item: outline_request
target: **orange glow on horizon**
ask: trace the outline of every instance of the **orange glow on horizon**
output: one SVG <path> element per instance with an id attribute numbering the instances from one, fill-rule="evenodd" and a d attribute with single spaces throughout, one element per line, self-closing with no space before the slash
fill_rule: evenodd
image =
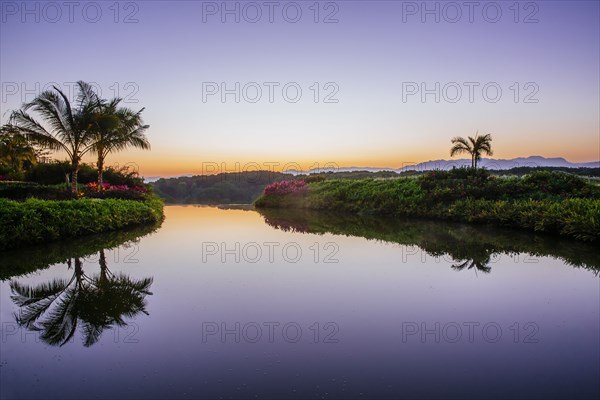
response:
<path id="1" fill-rule="evenodd" d="M 449 153 L 450 139 L 446 142 L 424 143 L 412 143 L 401 148 L 376 144 L 358 151 L 353 148 L 345 149 L 338 154 L 321 148 L 311 153 L 315 156 L 287 154 L 279 154 L 271 157 L 272 152 L 259 154 L 240 154 L 240 151 L 212 151 L 205 149 L 196 152 L 193 148 L 182 149 L 174 146 L 166 148 L 157 144 L 151 151 L 132 150 L 111 154 L 107 157 L 105 165 L 116 167 L 128 165 L 136 170 L 144 177 L 168 177 L 186 175 L 210 175 L 225 172 L 238 172 L 264 170 L 280 172 L 285 169 L 297 169 L 305 171 L 317 168 L 337 168 L 360 167 L 399 169 L 403 167 L 433 160 L 452 160 Z M 494 155 L 490 158 L 501 159 L 511 159 L 520 157 L 539 156 L 550 158 L 561 157 L 572 163 L 595 162 L 600 160 L 599 145 L 597 138 L 590 138 L 584 142 L 577 143 L 577 147 L 563 141 L 549 140 L 545 142 L 536 142 L 535 135 L 524 135 L 518 147 L 514 147 L 514 142 L 502 141 L 502 136 L 498 135 L 498 139 L 494 140 Z M 82 161 L 89 164 L 95 164 L 95 158 L 91 155 L 86 155 Z M 55 153 L 50 156 L 57 161 L 66 159 L 65 154 Z M 464 154 L 453 159 L 469 157 Z M 328 159 L 325 154 L 336 154 Z"/>
<path id="2" fill-rule="evenodd" d="M 183 157 L 179 155 L 154 157 L 150 154 L 138 155 L 134 158 L 130 158 L 123 154 L 110 156 L 106 165 L 133 165 L 143 177 L 162 176 L 166 177 L 190 174 L 195 175 L 210 175 L 225 172 L 238 172 L 264 170 L 280 172 L 284 169 L 300 169 L 304 171 L 316 168 L 333 168 L 356 167 L 385 168 L 396 169 L 428 161 L 441 159 L 448 160 L 452 159 L 448 154 L 418 154 L 381 157 L 341 157 L 330 160 L 291 159 L 285 160 L 275 158 L 253 159 L 236 159 L 232 157 L 220 159 L 216 157 Z M 573 152 L 567 155 L 565 151 L 533 152 L 528 154 L 521 151 L 504 152 L 496 149 L 493 158 L 500 159 L 511 159 L 520 157 L 539 156 L 550 158 L 564 157 L 567 161 L 575 163 L 599 161 L 599 156 L 594 157 L 589 151 Z M 466 154 L 453 159 L 469 158 Z M 84 160 L 89 163 L 94 160 Z"/>

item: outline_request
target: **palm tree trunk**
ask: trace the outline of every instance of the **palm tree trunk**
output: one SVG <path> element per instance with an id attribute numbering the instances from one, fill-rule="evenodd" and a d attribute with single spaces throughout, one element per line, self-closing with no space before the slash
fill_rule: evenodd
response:
<path id="1" fill-rule="evenodd" d="M 101 191 L 103 190 L 103 160 L 101 155 L 99 153 L 97 162 L 98 176 L 98 190 Z"/>
<path id="2" fill-rule="evenodd" d="M 79 167 L 79 163 L 75 161 L 72 165 L 71 187 L 71 189 L 72 193 L 77 194 L 77 179 Z"/>

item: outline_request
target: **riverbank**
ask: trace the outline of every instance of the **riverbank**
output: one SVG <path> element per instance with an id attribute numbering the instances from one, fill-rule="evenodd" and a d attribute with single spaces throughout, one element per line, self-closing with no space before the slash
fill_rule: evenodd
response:
<path id="1" fill-rule="evenodd" d="M 320 210 L 329 210 L 353 213 L 410 217 L 419 217 L 475 223 L 482 223 L 561 235 L 585 241 L 600 241 L 600 187 L 570 174 L 551 172 L 537 172 L 521 178 L 513 177 L 506 178 L 491 176 L 483 170 L 475 173 L 462 169 L 450 171 L 434 171 L 415 178 L 349 180 L 331 180 L 291 185 L 274 184 L 266 188 L 264 194 L 256 200 L 255 206 L 259 208 L 286 208 Z"/>
<path id="2" fill-rule="evenodd" d="M 163 220 L 163 201 L 155 197 L 150 197 L 142 201 L 135 200 L 86 198 L 71 200 L 43 200 L 32 198 L 25 201 L 17 201 L 0 198 L 0 250 L 4 250 L 29 245 L 117 230 L 134 226 L 155 224 Z"/>

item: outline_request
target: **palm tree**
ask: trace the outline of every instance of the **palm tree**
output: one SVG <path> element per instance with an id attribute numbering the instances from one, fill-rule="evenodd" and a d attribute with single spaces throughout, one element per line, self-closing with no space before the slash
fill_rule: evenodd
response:
<path id="1" fill-rule="evenodd" d="M 53 150 L 61 150 L 67 153 L 71 164 L 71 188 L 73 192 L 77 193 L 77 177 L 82 157 L 94 147 L 96 137 L 91 127 L 95 113 L 100 105 L 100 100 L 89 84 L 82 81 L 77 82 L 78 92 L 74 109 L 65 94 L 54 85 L 53 90 L 44 91 L 29 103 L 24 104 L 23 108 L 12 113 L 10 123 L 15 127 L 32 142 Z M 46 126 L 35 120 L 28 112 L 30 110 L 36 112 L 41 116 Z"/>
<path id="2" fill-rule="evenodd" d="M 98 184 L 99 190 L 102 190 L 104 164 L 105 160 L 109 153 L 123 150 L 130 146 L 146 150 L 150 149 L 150 145 L 144 133 L 149 127 L 149 125 L 144 125 L 141 114 L 145 110 L 143 108 L 136 112 L 124 107 L 119 107 L 120 98 L 116 98 L 107 103 L 103 101 L 100 107 L 94 118 L 94 131 L 96 135 L 96 140 L 91 152 L 97 153 Z"/>
<path id="3" fill-rule="evenodd" d="M 0 128 L 0 164 L 5 164 L 11 168 L 14 172 L 20 172 L 23 168 L 24 164 L 27 163 L 31 165 L 37 163 L 36 149 L 34 149 L 24 136 L 20 134 L 16 128 L 10 125 L 5 125 Z"/>
<path id="4" fill-rule="evenodd" d="M 481 154 L 484 153 L 491 156 L 493 152 L 491 148 L 491 144 L 492 138 L 490 134 L 486 134 L 480 137 L 477 132 L 474 138 L 468 136 L 468 140 L 461 137 L 456 137 L 451 140 L 453 147 L 451 148 L 450 155 L 452 157 L 457 154 L 468 153 L 471 155 L 471 168 L 476 170 L 478 161 L 481 159 Z"/>

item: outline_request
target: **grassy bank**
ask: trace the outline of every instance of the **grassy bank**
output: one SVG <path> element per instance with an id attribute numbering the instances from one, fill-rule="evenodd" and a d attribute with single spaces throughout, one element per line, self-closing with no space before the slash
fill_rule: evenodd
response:
<path id="1" fill-rule="evenodd" d="M 116 230 L 132 226 L 157 223 L 163 219 L 163 202 L 159 199 L 151 197 L 142 201 L 115 199 L 42 200 L 31 198 L 22 202 L 4 199 L 0 199 L 0 251 L 30 244 L 34 244 Z"/>
<path id="2" fill-rule="evenodd" d="M 331 210 L 355 213 L 398 216 L 410 216 L 479 223 L 484 223 L 563 235 L 581 240 L 600 241 L 600 188 L 576 176 L 557 172 L 537 172 L 521 178 L 517 177 L 506 178 L 491 176 L 483 170 L 475 174 L 468 170 L 460 169 L 451 171 L 434 171 L 416 178 L 348 180 L 332 180 L 308 183 L 303 187 L 295 187 L 291 190 L 266 189 L 264 194 L 255 202 L 256 207 L 277 208 L 293 208 L 319 210 Z"/>

